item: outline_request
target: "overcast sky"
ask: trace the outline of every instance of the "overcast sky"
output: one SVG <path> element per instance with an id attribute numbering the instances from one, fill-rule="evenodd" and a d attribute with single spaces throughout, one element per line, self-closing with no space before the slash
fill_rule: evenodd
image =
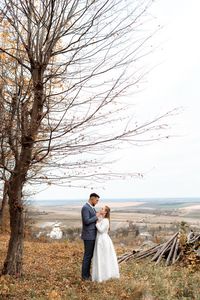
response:
<path id="1" fill-rule="evenodd" d="M 121 160 L 113 168 L 118 170 L 126 168 L 131 171 L 144 172 L 145 175 L 143 179 L 126 180 L 106 182 L 100 185 L 95 190 L 103 198 L 131 198 L 154 197 L 181 197 L 200 196 L 199 190 L 200 184 L 200 177 L 199 173 L 200 169 L 200 97 L 200 86 L 199 82 L 200 74 L 200 40 L 199 36 L 200 20 L 199 16 L 200 8 L 200 0 L 158 0 L 153 6 L 151 10 L 152 14 L 157 17 L 158 22 L 165 27 L 156 37 L 157 42 L 160 46 L 159 50 L 150 58 L 157 67 L 147 76 L 147 82 L 143 88 L 142 92 L 138 94 L 136 99 L 137 109 L 145 114 L 170 110 L 176 107 L 183 107 L 183 112 L 177 116 L 170 120 L 173 134 L 180 136 L 166 141 L 159 142 L 143 147 L 134 147 L 124 150 Z M 92 192 L 90 188 L 83 189 L 73 188 L 52 187 L 36 195 L 34 199 L 58 199 L 87 198 L 89 193 Z"/>

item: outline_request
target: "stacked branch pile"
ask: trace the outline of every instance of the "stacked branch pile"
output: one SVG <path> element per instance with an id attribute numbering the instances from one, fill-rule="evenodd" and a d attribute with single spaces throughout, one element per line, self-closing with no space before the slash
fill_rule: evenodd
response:
<path id="1" fill-rule="evenodd" d="M 166 267 L 173 264 L 179 260 L 184 259 L 188 255 L 194 254 L 193 256 L 197 257 L 198 262 L 200 262 L 200 234 L 194 235 L 194 234 L 189 236 L 184 240 L 184 236 L 177 231 L 170 239 L 163 243 L 157 245 L 146 250 L 140 251 L 136 251 L 134 250 L 130 253 L 126 253 L 118 257 L 118 263 L 126 262 L 131 259 L 138 260 L 146 258 L 151 258 L 151 261 L 153 261 L 157 264 L 161 262 L 164 258 Z"/>

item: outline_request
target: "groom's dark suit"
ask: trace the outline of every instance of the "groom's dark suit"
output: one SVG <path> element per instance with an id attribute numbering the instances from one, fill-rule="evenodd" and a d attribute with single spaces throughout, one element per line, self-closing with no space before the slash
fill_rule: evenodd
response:
<path id="1" fill-rule="evenodd" d="M 90 271 L 91 261 L 93 254 L 96 236 L 97 231 L 96 226 L 97 217 L 96 216 L 96 212 L 94 208 L 92 207 L 87 203 L 82 207 L 81 213 L 82 217 L 82 232 L 81 237 L 84 241 L 84 254 L 82 268 L 82 278 L 85 279 L 89 279 L 90 277 Z"/>

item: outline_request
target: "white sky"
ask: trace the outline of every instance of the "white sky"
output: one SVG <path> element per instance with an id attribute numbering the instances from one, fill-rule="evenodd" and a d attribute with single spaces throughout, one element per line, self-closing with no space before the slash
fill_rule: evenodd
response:
<path id="1" fill-rule="evenodd" d="M 113 181 L 101 184 L 95 191 L 100 194 L 101 198 L 131 198 L 154 197 L 181 197 L 200 196 L 200 178 L 199 174 L 200 168 L 200 120 L 199 116 L 200 110 L 200 104 L 199 100 L 200 93 L 199 89 L 200 67 L 200 41 L 199 36 L 200 20 L 199 16 L 200 8 L 200 0 L 157 0 L 151 10 L 153 15 L 157 17 L 158 21 L 165 28 L 156 36 L 156 43 L 162 44 L 153 57 L 153 64 L 158 65 L 147 77 L 147 83 L 141 93 L 136 96 L 137 109 L 148 115 L 151 111 L 157 113 L 169 110 L 178 107 L 183 107 L 184 111 L 179 115 L 170 120 L 173 134 L 177 134 L 180 136 L 166 141 L 156 142 L 150 146 L 140 147 L 132 147 L 123 152 L 123 158 L 113 168 L 119 170 L 123 168 L 132 171 L 145 172 L 144 179 Z M 84 189 L 60 187 L 53 187 L 36 195 L 34 199 L 64 199 L 87 198 L 92 191 L 90 188 Z M 152 65 L 152 55 L 150 58 Z"/>

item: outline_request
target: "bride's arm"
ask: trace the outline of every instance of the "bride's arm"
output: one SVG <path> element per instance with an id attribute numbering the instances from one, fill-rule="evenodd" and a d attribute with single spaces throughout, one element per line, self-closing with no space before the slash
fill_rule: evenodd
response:
<path id="1" fill-rule="evenodd" d="M 96 223 L 97 230 L 101 233 L 102 233 L 106 232 L 109 226 L 109 220 L 106 218 L 101 221 Z"/>

